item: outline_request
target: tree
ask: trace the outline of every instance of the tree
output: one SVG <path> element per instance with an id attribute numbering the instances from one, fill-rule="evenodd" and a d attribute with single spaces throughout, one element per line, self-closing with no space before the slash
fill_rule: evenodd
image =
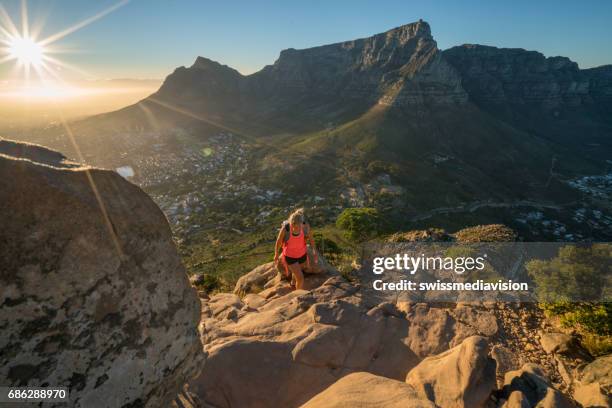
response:
<path id="1" fill-rule="evenodd" d="M 378 209 L 365 207 L 363 208 L 349 208 L 344 210 L 339 216 L 336 221 L 336 226 L 344 230 L 344 232 L 347 238 L 356 241 L 362 241 L 375 236 L 381 232 L 382 224 L 382 220 Z"/>
<path id="2" fill-rule="evenodd" d="M 609 292 L 612 279 L 612 246 L 608 244 L 593 244 L 587 247 L 567 246 L 560 248 L 556 257 L 549 260 L 533 260 L 527 263 L 526 268 L 536 285 L 536 293 L 543 309 L 549 314 L 560 316 L 561 322 L 567 326 L 575 327 L 597 335 L 608 336 L 612 335 L 612 299 Z"/>

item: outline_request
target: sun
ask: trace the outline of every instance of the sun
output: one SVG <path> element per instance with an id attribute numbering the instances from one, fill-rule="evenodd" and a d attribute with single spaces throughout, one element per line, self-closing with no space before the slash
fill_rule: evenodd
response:
<path id="1" fill-rule="evenodd" d="M 17 60 L 21 65 L 39 67 L 43 64 L 45 57 L 45 50 L 43 45 L 28 37 L 15 37 L 9 40 L 8 49 L 9 56 Z"/>
<path id="2" fill-rule="evenodd" d="M 64 82 L 59 76 L 59 71 L 65 68 L 80 75 L 91 76 L 59 58 L 52 56 L 58 53 L 70 52 L 70 48 L 65 48 L 56 43 L 63 38 L 91 24 L 128 3 L 130 0 L 121 0 L 96 14 L 62 30 L 42 38 L 38 37 L 44 30 L 44 20 L 35 20 L 35 24 L 30 23 L 27 0 L 21 0 L 21 28 L 13 20 L 9 13 L 0 0 L 0 64 L 9 63 L 16 69 L 12 75 L 17 79 L 20 75 L 25 82 L 29 82 L 31 73 L 35 74 L 42 83 L 49 80 Z"/>

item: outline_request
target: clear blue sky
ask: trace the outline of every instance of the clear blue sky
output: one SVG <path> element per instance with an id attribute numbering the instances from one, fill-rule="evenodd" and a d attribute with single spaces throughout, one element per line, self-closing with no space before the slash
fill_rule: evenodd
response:
<path id="1" fill-rule="evenodd" d="M 408 0 L 386 1 L 333 0 L 321 1 L 211 1 L 131 0 L 128 4 L 59 41 L 62 46 L 78 49 L 79 53 L 61 55 L 62 59 L 100 78 L 163 78 L 177 66 L 191 64 L 198 54 L 231 66 L 244 73 L 251 73 L 275 61 L 280 50 L 291 47 L 302 48 L 368 36 L 422 18 L 430 23 L 434 37 L 442 49 L 465 43 L 475 43 L 507 47 L 519 47 L 543 52 L 547 56 L 559 55 L 568 56 L 583 68 L 612 63 L 612 1 L 518 0 L 499 1 L 475 0 L 464 1 Z M 44 34 L 51 34 L 93 15 L 114 4 L 116 0 L 32 0 L 28 2 L 31 23 L 45 19 Z M 19 20 L 19 0 L 1 0 L 13 20 Z"/>

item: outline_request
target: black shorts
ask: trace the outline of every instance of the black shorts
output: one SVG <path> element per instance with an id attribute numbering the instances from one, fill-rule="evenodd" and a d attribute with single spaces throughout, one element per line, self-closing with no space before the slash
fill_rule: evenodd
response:
<path id="1" fill-rule="evenodd" d="M 306 262 L 307 258 L 307 254 L 304 254 L 302 257 L 298 258 L 294 258 L 286 256 L 285 255 L 285 260 L 288 265 L 299 263 L 301 264 Z"/>

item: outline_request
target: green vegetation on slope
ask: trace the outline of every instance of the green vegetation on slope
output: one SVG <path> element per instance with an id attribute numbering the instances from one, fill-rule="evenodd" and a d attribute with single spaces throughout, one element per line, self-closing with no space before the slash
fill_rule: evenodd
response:
<path id="1" fill-rule="evenodd" d="M 536 292 L 541 302 L 541 306 L 546 312 L 548 316 L 559 318 L 562 325 L 576 329 L 583 335 L 584 339 L 583 343 L 593 355 L 603 354 L 612 352 L 612 295 L 610 291 L 612 259 L 612 245 L 606 244 L 595 244 L 587 247 L 566 246 L 561 248 L 556 257 L 548 261 L 538 260 L 531 261 L 527 266 L 528 273 L 534 280 L 536 284 Z"/>
<path id="2" fill-rule="evenodd" d="M 383 230 L 383 220 L 378 210 L 374 208 L 347 208 L 341 213 L 336 222 L 336 227 L 343 229 L 347 238 L 354 241 L 362 241 L 376 236 Z"/>

